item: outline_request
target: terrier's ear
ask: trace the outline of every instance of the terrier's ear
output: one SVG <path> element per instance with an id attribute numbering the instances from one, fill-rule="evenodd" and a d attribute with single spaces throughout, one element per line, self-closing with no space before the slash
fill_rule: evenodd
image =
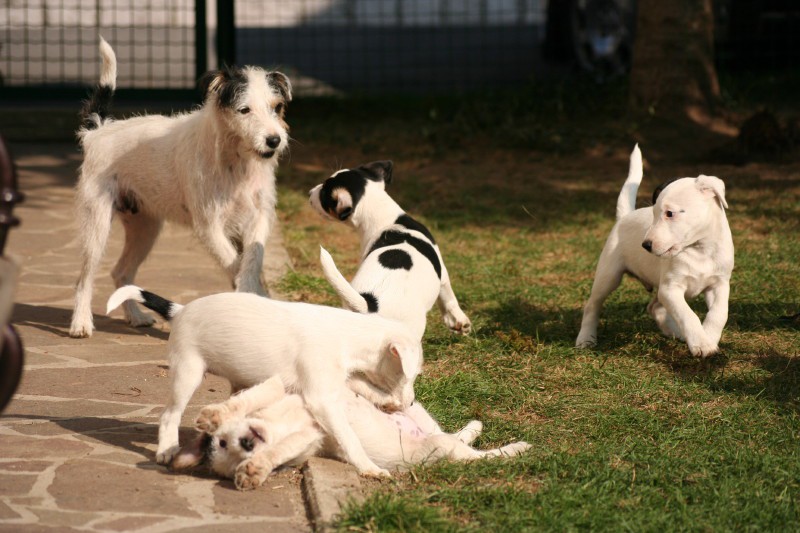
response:
<path id="1" fill-rule="evenodd" d="M 382 181 L 387 185 L 391 183 L 392 179 L 393 163 L 389 160 L 384 161 L 377 161 L 366 164 L 361 167 L 370 177 L 374 181 Z"/>
<path id="2" fill-rule="evenodd" d="M 415 348 L 408 345 L 402 341 L 391 341 L 388 346 L 389 350 L 389 355 L 400 364 L 404 375 L 407 379 L 414 379 L 418 372 L 418 358 L 415 351 Z"/>
<path id="3" fill-rule="evenodd" d="M 212 438 L 208 433 L 198 433 L 197 437 L 180 449 L 179 453 L 172 459 L 171 468 L 174 470 L 184 470 L 199 465 L 207 456 Z"/>
<path id="4" fill-rule="evenodd" d="M 215 71 L 209 71 L 200 78 L 198 85 L 203 97 L 204 103 L 212 93 L 218 93 L 224 84 L 225 80 L 225 73 L 220 70 Z"/>
<path id="5" fill-rule="evenodd" d="M 715 197 L 720 206 L 724 208 L 729 208 L 725 198 L 725 184 L 720 178 L 713 176 L 700 175 L 700 176 L 696 178 L 696 187 L 705 195 L 711 197 Z"/>
<path id="6" fill-rule="evenodd" d="M 341 187 L 333 190 L 331 194 L 332 199 L 336 201 L 335 212 L 333 215 L 341 221 L 345 221 L 352 215 L 354 207 L 352 197 L 346 188 Z"/>
<path id="7" fill-rule="evenodd" d="M 288 77 L 284 74 L 278 71 L 274 71 L 267 74 L 267 79 L 270 86 L 275 88 L 281 95 L 286 103 L 292 102 L 292 86 Z"/>

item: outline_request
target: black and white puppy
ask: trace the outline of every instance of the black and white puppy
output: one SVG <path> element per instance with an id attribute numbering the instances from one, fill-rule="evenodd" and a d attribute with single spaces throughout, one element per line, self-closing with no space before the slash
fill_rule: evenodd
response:
<path id="1" fill-rule="evenodd" d="M 455 333 L 468 334 L 471 328 L 470 320 L 459 306 L 438 246 L 429 230 L 406 213 L 386 192 L 386 185 L 391 183 L 393 166 L 391 161 L 377 161 L 351 169 L 340 170 L 309 192 L 310 204 L 325 218 L 341 221 L 354 227 L 361 237 L 361 265 L 350 284 L 339 271 L 329 253 L 322 247 L 320 257 L 324 274 L 342 300 L 345 307 L 361 313 L 375 312 L 382 316 L 404 322 L 420 339 L 424 333 L 427 313 L 436 301 L 439 305 L 445 324 Z"/>

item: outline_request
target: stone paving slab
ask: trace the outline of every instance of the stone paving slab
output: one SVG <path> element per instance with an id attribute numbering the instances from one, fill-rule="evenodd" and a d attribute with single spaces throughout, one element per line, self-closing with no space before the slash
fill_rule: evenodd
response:
<path id="1" fill-rule="evenodd" d="M 219 480 L 202 471 L 177 475 L 154 463 L 158 419 L 168 388 L 166 357 L 167 325 L 140 329 L 128 327 L 118 315 L 104 317 L 105 303 L 113 288 L 109 273 L 122 248 L 122 229 L 116 224 L 96 282 L 93 303 L 96 331 L 91 339 L 71 339 L 67 334 L 79 258 L 72 195 L 81 155 L 73 144 L 12 145 L 19 171 L 20 187 L 28 198 L 14 210 L 24 223 L 11 232 L 6 252 L 18 259 L 21 269 L 12 320 L 21 336 L 26 352 L 26 368 L 16 396 L 0 419 L 0 531 L 29 532 L 79 529 L 85 531 L 261 531 L 280 532 L 311 530 L 301 490 L 301 473 L 291 468 L 275 474 L 258 491 L 238 492 L 230 481 Z M 204 295 L 231 289 L 222 272 L 186 229 L 167 225 L 154 251 L 139 271 L 137 284 L 182 303 Z M 191 423 L 202 405 L 227 398 L 230 389 L 225 381 L 208 375 L 182 418 L 182 439 L 191 435 Z M 288 261 L 278 235 L 268 244 L 265 278 L 277 279 Z"/>

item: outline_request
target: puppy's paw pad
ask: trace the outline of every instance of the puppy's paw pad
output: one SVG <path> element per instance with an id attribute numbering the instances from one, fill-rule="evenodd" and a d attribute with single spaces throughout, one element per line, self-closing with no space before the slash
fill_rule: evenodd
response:
<path id="1" fill-rule="evenodd" d="M 262 485 L 271 471 L 271 468 L 258 465 L 249 460 L 242 463 L 237 467 L 235 475 L 235 485 L 240 490 L 252 490 Z"/>
<path id="2" fill-rule="evenodd" d="M 212 433 L 218 429 L 224 418 L 224 408 L 220 406 L 207 406 L 201 410 L 195 423 L 195 427 L 202 432 Z"/>

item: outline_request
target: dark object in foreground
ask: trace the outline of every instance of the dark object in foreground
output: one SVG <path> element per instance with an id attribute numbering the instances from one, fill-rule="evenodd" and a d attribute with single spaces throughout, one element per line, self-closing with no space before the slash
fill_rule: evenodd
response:
<path id="1" fill-rule="evenodd" d="M 16 266 L 2 255 L 9 229 L 19 224 L 19 220 L 12 215 L 13 205 L 23 200 L 23 195 L 16 190 L 16 173 L 4 139 L 0 135 L 0 178 L 2 185 L 0 192 L 0 325 L 2 337 L 2 345 L 0 349 L 0 413 L 6 407 L 18 385 L 22 374 L 24 352 L 21 341 L 16 331 L 8 322 L 13 302 L 14 288 L 16 284 Z"/>
<path id="2" fill-rule="evenodd" d="M 800 322 L 800 312 L 797 313 L 793 315 L 788 315 L 780 317 L 780 319 L 788 322 L 789 321 L 796 321 Z"/>

